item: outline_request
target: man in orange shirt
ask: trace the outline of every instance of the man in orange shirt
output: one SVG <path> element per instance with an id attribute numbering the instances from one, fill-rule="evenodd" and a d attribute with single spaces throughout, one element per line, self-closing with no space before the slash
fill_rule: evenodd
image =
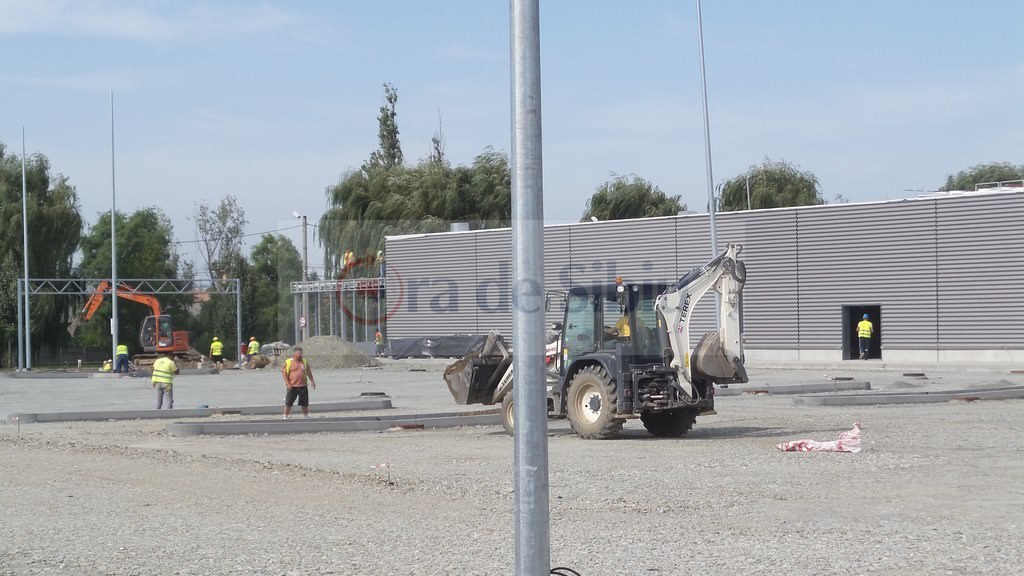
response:
<path id="1" fill-rule="evenodd" d="M 308 417 L 309 409 L 309 400 L 307 383 L 316 389 L 315 381 L 309 364 L 303 357 L 303 349 L 297 346 L 293 350 L 293 356 L 285 361 L 282 372 L 287 392 L 286 393 L 283 417 L 285 420 L 290 416 L 293 405 L 297 399 L 304 417 Z"/>

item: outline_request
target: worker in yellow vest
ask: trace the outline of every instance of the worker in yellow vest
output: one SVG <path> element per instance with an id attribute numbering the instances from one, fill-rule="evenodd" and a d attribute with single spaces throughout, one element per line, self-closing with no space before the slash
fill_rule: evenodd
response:
<path id="1" fill-rule="evenodd" d="M 164 396 L 166 393 L 168 404 L 168 409 L 173 409 L 173 381 L 174 375 L 179 373 L 179 369 L 173 359 L 173 353 L 168 351 L 154 362 L 152 376 L 152 385 L 157 391 L 157 410 L 162 408 Z"/>
<path id="2" fill-rule="evenodd" d="M 247 362 L 249 368 L 255 368 L 255 356 L 259 354 L 260 347 L 260 343 L 256 340 L 254 336 L 251 336 L 248 344 L 247 353 Z"/>
<path id="3" fill-rule="evenodd" d="M 128 347 L 124 344 L 120 344 L 116 347 L 115 366 L 114 372 L 121 373 L 128 373 L 129 371 Z"/>
<path id="4" fill-rule="evenodd" d="M 869 319 L 869 315 L 864 313 L 862 319 L 857 325 L 857 334 L 859 342 L 860 359 L 867 360 L 871 344 L 871 340 L 874 330 L 872 322 Z"/>
<path id="5" fill-rule="evenodd" d="M 223 342 L 219 341 L 219 337 L 213 336 L 210 351 L 211 362 L 215 368 L 219 370 L 222 369 L 223 351 Z"/>

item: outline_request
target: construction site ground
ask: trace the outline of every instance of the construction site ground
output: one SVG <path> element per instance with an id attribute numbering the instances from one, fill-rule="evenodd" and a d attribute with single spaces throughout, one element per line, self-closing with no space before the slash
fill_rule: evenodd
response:
<path id="1" fill-rule="evenodd" d="M 0 574 L 513 574 L 514 561 L 513 440 L 497 426 L 379 432 L 175 437 L 165 433 L 166 420 L 19 424 L 6 419 L 11 413 L 153 408 L 156 397 L 145 378 L 10 378 L 0 375 Z M 621 574 L 993 574 L 1021 574 L 1024 563 L 1024 400 L 1010 400 L 838 407 L 797 405 L 789 395 L 739 395 L 718 398 L 716 415 L 699 418 L 690 435 L 677 439 L 653 439 L 636 420 L 628 422 L 620 439 L 599 441 L 577 439 L 564 420 L 549 421 L 550 537 L 552 565 L 570 566 L 585 576 Z M 397 411 L 424 412 L 481 409 L 453 404 L 441 375 L 449 360 L 384 360 L 382 367 L 314 371 L 320 388 L 310 394 L 314 419 L 317 402 L 349 400 L 364 392 L 386 392 Z M 874 391 L 939 390 L 1024 384 L 1024 376 L 1006 368 L 915 368 L 927 378 L 903 376 L 907 370 L 870 362 L 849 362 L 826 369 L 750 369 L 751 383 L 777 385 L 822 382 L 839 375 L 869 381 Z M 175 387 L 176 407 L 276 404 L 285 392 L 278 370 L 179 375 Z M 775 444 L 799 438 L 830 440 L 859 420 L 863 425 L 862 453 L 782 453 Z"/>

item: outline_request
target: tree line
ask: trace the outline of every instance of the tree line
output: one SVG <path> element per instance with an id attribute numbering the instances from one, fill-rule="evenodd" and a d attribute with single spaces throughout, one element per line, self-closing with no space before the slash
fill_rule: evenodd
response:
<path id="1" fill-rule="evenodd" d="M 375 271 L 387 235 L 446 231 L 452 222 L 464 222 L 474 229 L 505 227 L 511 222 L 511 173 L 507 154 L 486 148 L 467 165 L 454 165 L 447 159 L 440 127 L 432 138 L 429 156 L 409 166 L 405 162 L 397 119 L 398 90 L 384 83 L 384 102 L 378 110 L 378 146 L 360 166 L 326 189 L 327 208 L 319 220 L 319 241 L 324 249 L 326 273 L 330 279 L 345 273 L 345 253 L 356 254 L 356 264 Z M 182 259 L 169 217 L 157 207 L 146 207 L 129 214 L 117 213 L 118 271 L 121 278 L 241 279 L 243 330 L 264 340 L 289 340 L 295 332 L 289 283 L 301 279 L 302 259 L 290 239 L 278 234 L 265 234 L 244 254 L 247 221 L 242 204 L 229 194 L 213 206 L 201 201 L 194 211 L 200 262 Z M 83 220 L 75 188 L 66 175 L 54 173 L 45 155 L 35 154 L 25 159 L 28 205 L 30 275 L 35 278 L 101 278 L 110 276 L 110 212 L 102 213 L 90 227 Z M 716 194 L 716 210 L 727 211 L 824 204 L 817 176 L 786 161 L 768 159 L 721 183 Z M 16 339 L 16 283 L 22 266 L 21 159 L 0 143 L 0 364 L 10 366 Z M 580 221 L 670 216 L 686 210 L 678 195 L 670 195 L 639 175 L 613 175 L 588 198 Z M 98 321 L 86 325 L 73 337 L 64 329 L 85 299 L 62 295 L 33 296 L 31 321 L 33 349 L 109 345 L 107 323 Z M 192 296 L 160 296 L 161 303 L 181 329 L 191 330 L 200 351 L 214 335 L 229 343 L 235 340 L 235 304 L 211 305 Z M 971 190 L 985 183 L 1024 179 L 1024 165 L 989 162 L 949 175 L 939 190 Z M 147 310 L 135 305 L 119 306 L 119 334 L 134 335 Z M 109 297 L 97 316 L 109 317 Z M 132 336 L 122 336 L 124 343 L 135 343 Z"/>

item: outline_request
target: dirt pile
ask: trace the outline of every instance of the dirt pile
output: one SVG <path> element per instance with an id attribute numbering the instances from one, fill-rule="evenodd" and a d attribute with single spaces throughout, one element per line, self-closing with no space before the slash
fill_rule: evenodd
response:
<path id="1" fill-rule="evenodd" d="M 327 369 L 348 368 L 380 365 L 377 360 L 358 350 L 337 336 L 316 336 L 304 341 L 299 345 L 303 348 L 303 355 L 309 362 L 313 370 L 320 369 Z M 291 350 L 282 352 L 282 359 L 290 355 Z"/>

